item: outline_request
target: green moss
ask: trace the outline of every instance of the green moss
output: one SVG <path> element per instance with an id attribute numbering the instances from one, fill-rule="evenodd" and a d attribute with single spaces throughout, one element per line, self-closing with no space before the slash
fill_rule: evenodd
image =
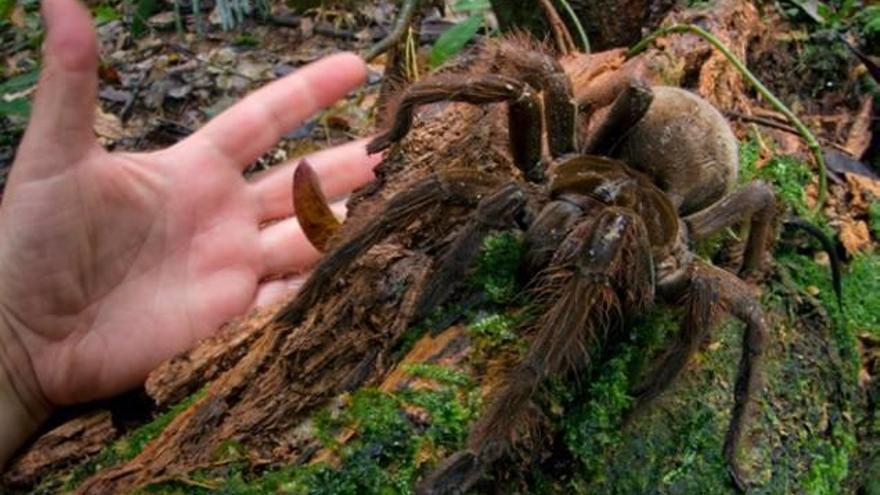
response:
<path id="1" fill-rule="evenodd" d="M 414 376 L 435 381 L 440 384 L 447 385 L 455 385 L 461 387 L 468 387 L 472 385 L 470 376 L 464 372 L 435 364 L 423 363 L 406 364 L 403 369 L 408 373 Z"/>
<path id="2" fill-rule="evenodd" d="M 408 390 L 392 393 L 369 388 L 359 390 L 350 395 L 341 409 L 328 408 L 313 417 L 317 437 L 323 446 L 332 450 L 339 461 L 335 466 L 325 463 L 285 467 L 260 474 L 247 472 L 242 465 L 233 464 L 225 471 L 193 474 L 192 479 L 205 482 L 205 488 L 177 483 L 164 483 L 152 486 L 149 491 L 156 493 L 223 493 L 233 495 L 245 495 L 270 493 L 340 495 L 371 494 L 410 494 L 416 478 L 428 468 L 427 464 L 460 448 L 465 440 L 471 423 L 479 408 L 479 391 L 469 376 L 457 370 L 430 364 L 417 364 L 406 367 L 409 373 L 434 382 L 438 387 L 430 389 Z M 336 440 L 343 431 L 355 431 L 355 435 L 343 444 Z M 412 411 L 418 411 L 418 421 L 411 420 Z"/>
<path id="3" fill-rule="evenodd" d="M 870 332 L 880 336 L 880 255 L 874 254 L 862 254 L 855 258 L 849 265 L 843 290 L 845 305 L 845 318 L 853 332 Z"/>
<path id="4" fill-rule="evenodd" d="M 334 434 L 344 428 L 356 430 L 357 436 L 345 444 L 333 446 L 340 459 L 340 466 L 316 465 L 295 468 L 286 472 L 287 479 L 278 486 L 283 493 L 302 494 L 360 494 L 409 493 L 416 477 L 420 472 L 426 459 L 416 453 L 421 452 L 433 453 L 431 457 L 456 449 L 464 442 L 470 422 L 477 410 L 477 397 L 470 389 L 470 379 L 454 371 L 436 366 L 414 366 L 410 371 L 445 385 L 436 390 L 407 390 L 391 394 L 372 389 L 363 389 L 352 395 L 350 405 L 342 410 L 332 421 L 325 421 L 322 428 L 330 428 Z M 417 428 L 408 418 L 405 411 L 414 407 L 427 412 L 429 424 L 425 429 Z"/>
<path id="5" fill-rule="evenodd" d="M 520 338 L 514 330 L 520 321 L 506 314 L 492 313 L 476 321 L 468 326 L 468 331 L 485 346 L 497 348 L 516 341 Z"/>
<path id="6" fill-rule="evenodd" d="M 876 201 L 871 204 L 869 211 L 869 218 L 871 230 L 875 238 L 880 239 L 880 201 Z"/>
<path id="7" fill-rule="evenodd" d="M 602 473 L 606 451 L 619 443 L 622 434 L 621 429 L 623 414 L 633 405 L 633 398 L 629 395 L 630 381 L 627 371 L 632 357 L 633 349 L 628 349 L 604 364 L 600 376 L 589 387 L 587 396 L 590 398 L 586 405 L 573 413 L 573 417 L 565 422 L 565 443 L 574 456 L 581 464 L 584 470 L 583 475 L 588 478 L 592 478 Z"/>
<path id="8" fill-rule="evenodd" d="M 519 287 L 517 281 L 517 272 L 523 252 L 522 238 L 515 232 L 502 232 L 488 237 L 484 241 L 481 254 L 477 262 L 477 268 L 473 277 L 473 282 L 484 291 L 493 303 L 503 305 L 513 302 L 519 293 Z"/>
<path id="9" fill-rule="evenodd" d="M 738 183 L 744 184 L 755 179 L 758 170 L 757 163 L 760 157 L 760 146 L 758 142 L 754 137 L 740 143 L 739 150 L 739 169 Z"/>
<path id="10" fill-rule="evenodd" d="M 799 215 L 804 216 L 809 214 L 810 210 L 807 205 L 805 189 L 813 174 L 805 163 L 793 157 L 785 156 L 777 156 L 772 158 L 756 172 L 756 178 L 764 179 L 774 185 L 778 196 L 783 202 L 787 204 Z"/>
<path id="11" fill-rule="evenodd" d="M 843 288 L 844 313 L 842 316 L 837 308 L 832 289 L 828 268 L 817 263 L 810 257 L 791 252 L 782 252 L 777 257 L 778 263 L 785 268 L 793 281 L 804 290 L 818 291 L 818 296 L 824 306 L 836 320 L 844 324 L 836 330 L 836 336 L 852 341 L 854 333 L 869 332 L 880 335 L 880 272 L 880 254 L 862 254 L 852 260 L 843 276 Z M 844 349 L 852 347 L 856 344 L 846 344 Z M 850 352 L 855 353 L 854 348 Z"/>
<path id="12" fill-rule="evenodd" d="M 574 457 L 582 466 L 581 479 L 575 484 L 604 478 L 607 455 L 622 441 L 622 428 L 625 415 L 635 403 L 629 392 L 649 362 L 651 356 L 656 350 L 677 327 L 677 317 L 669 307 L 659 307 L 643 321 L 633 327 L 630 334 L 616 355 L 601 365 L 584 394 L 574 393 L 564 399 L 568 410 L 562 422 L 565 444 Z M 555 390 L 569 390 L 564 387 Z"/>
<path id="13" fill-rule="evenodd" d="M 177 416 L 205 394 L 205 387 L 158 416 L 152 421 L 134 430 L 122 438 L 101 450 L 96 456 L 74 469 L 70 478 L 65 489 L 72 490 L 83 481 L 98 471 L 131 459 L 137 456 L 149 442 L 158 436 L 171 422 Z"/>
<path id="14" fill-rule="evenodd" d="M 821 221 L 811 211 L 807 204 L 806 186 L 810 183 L 813 173 L 808 165 L 795 157 L 782 155 L 774 156 L 759 168 L 758 163 L 760 156 L 760 147 L 756 138 L 750 138 L 740 144 L 739 152 L 740 166 L 739 181 L 741 185 L 757 179 L 764 180 L 773 185 L 779 199 L 798 215 L 816 222 Z"/>
<path id="15" fill-rule="evenodd" d="M 810 495 L 831 495 L 840 493 L 841 483 L 846 479 L 848 472 L 850 455 L 855 451 L 856 441 L 853 433 L 838 427 L 834 429 L 831 440 L 815 439 L 816 445 L 812 448 L 815 452 L 812 463 L 803 484 L 804 492 Z"/>

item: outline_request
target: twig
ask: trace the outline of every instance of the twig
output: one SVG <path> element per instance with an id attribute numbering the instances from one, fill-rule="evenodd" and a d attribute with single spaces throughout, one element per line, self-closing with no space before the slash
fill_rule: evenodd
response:
<path id="1" fill-rule="evenodd" d="M 570 32 L 561 18 L 550 0 L 538 0 L 547 18 L 551 25 L 551 30 L 554 36 L 560 55 L 567 55 L 577 50 Z"/>
<path id="2" fill-rule="evenodd" d="M 800 134 L 798 130 L 782 122 L 769 118 L 752 115 L 743 114 L 738 112 L 730 111 L 725 111 L 724 114 L 729 118 L 752 123 L 771 128 L 798 135 Z"/>
<path id="3" fill-rule="evenodd" d="M 577 30 L 582 42 L 585 55 L 591 53 L 591 48 L 587 34 L 577 15 L 570 5 L 568 0 L 558 0 L 571 18 L 574 25 Z"/>
<path id="4" fill-rule="evenodd" d="M 176 32 L 177 32 L 178 36 L 183 36 L 184 32 L 183 20 L 182 19 L 182 14 L 180 6 L 180 0 L 173 0 L 173 7 Z"/>
<path id="5" fill-rule="evenodd" d="M 821 212 L 827 193 L 827 172 L 821 148 L 815 137 L 802 121 L 757 78 L 720 40 L 706 30 L 694 25 L 676 24 L 668 27 L 659 29 L 645 38 L 627 52 L 627 58 L 631 58 L 644 50 L 659 37 L 675 33 L 692 33 L 702 37 L 722 53 L 728 60 L 755 89 L 780 112 L 784 115 L 805 141 L 812 153 L 818 169 L 819 188 L 814 213 Z"/>
<path id="6" fill-rule="evenodd" d="M 412 26 L 408 26 L 407 31 L 407 37 L 405 45 L 404 60 L 404 64 L 408 81 L 417 81 L 420 77 L 418 63 L 418 48 Z"/>
<path id="7" fill-rule="evenodd" d="M 120 120 L 124 125 L 129 119 L 135 103 L 139 96 L 143 85 L 147 78 L 146 72 L 142 72 L 139 78 L 134 82 L 134 86 L 130 94 L 130 97 L 123 107 L 120 112 Z"/>
<path id="8" fill-rule="evenodd" d="M 420 0 L 404 0 L 399 14 L 395 22 L 394 27 L 388 36 L 374 45 L 364 53 L 363 57 L 365 61 L 370 62 L 399 42 L 406 32 L 411 23 Z"/>

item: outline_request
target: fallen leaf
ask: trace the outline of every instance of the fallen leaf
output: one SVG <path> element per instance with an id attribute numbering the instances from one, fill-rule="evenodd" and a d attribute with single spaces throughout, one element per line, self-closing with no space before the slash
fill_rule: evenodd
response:
<path id="1" fill-rule="evenodd" d="M 111 144 L 127 136 L 125 129 L 119 118 L 113 114 L 104 112 L 100 107 L 96 107 L 94 130 L 97 136 L 109 142 L 103 144 Z"/>
<path id="2" fill-rule="evenodd" d="M 870 145 L 872 138 L 872 114 L 874 99 L 871 97 L 865 99 L 849 131 L 849 135 L 844 148 L 854 157 L 862 158 Z"/>
<path id="3" fill-rule="evenodd" d="M 870 233 L 866 222 L 861 220 L 845 219 L 841 219 L 840 236 L 841 243 L 849 254 L 854 255 L 864 250 L 871 245 Z"/>
<path id="4" fill-rule="evenodd" d="M 880 181 L 876 180 L 857 174 L 847 173 L 846 178 L 850 193 L 852 198 L 849 203 L 849 207 L 852 211 L 860 213 L 866 213 L 871 204 L 880 198 Z"/>

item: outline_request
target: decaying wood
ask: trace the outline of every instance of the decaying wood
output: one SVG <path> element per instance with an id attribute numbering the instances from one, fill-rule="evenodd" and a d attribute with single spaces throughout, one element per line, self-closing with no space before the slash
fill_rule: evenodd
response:
<path id="1" fill-rule="evenodd" d="M 280 306 L 274 305 L 256 311 L 247 317 L 224 325 L 217 334 L 204 341 L 191 352 L 167 361 L 151 373 L 145 385 L 148 394 L 159 407 L 166 407 L 176 403 L 195 392 L 202 386 L 233 366 L 248 352 L 259 332 L 272 318 Z"/>
<path id="2" fill-rule="evenodd" d="M 113 425 L 111 414 L 105 411 L 98 411 L 74 419 L 46 433 L 30 447 L 26 453 L 15 461 L 3 475 L 3 484 L 10 487 L 29 486 L 38 481 L 42 474 L 48 471 L 77 463 L 99 452 L 106 443 L 114 439 L 118 433 Z"/>
<path id="3" fill-rule="evenodd" d="M 463 325 L 454 325 L 436 335 L 429 333 L 423 336 L 384 379 L 378 387 L 381 392 L 392 393 L 407 389 L 413 390 L 436 387 L 434 383 L 414 376 L 407 370 L 407 366 L 421 363 L 439 365 L 453 369 L 461 369 L 466 367 L 466 362 L 472 342 Z M 336 451 L 322 449 L 313 456 L 310 462 L 314 464 L 322 462 L 335 462 Z M 336 441 L 338 445 L 343 445 L 355 437 L 356 431 L 349 429 L 345 429 L 337 436 Z"/>
<path id="4" fill-rule="evenodd" d="M 147 383 L 148 393 L 161 405 L 173 404 L 211 382 L 203 397 L 178 416 L 141 454 L 129 462 L 97 473 L 79 488 L 80 493 L 118 493 L 185 474 L 207 464 L 223 441 L 234 440 L 248 450 L 248 458 L 279 464 L 308 460 L 307 448 L 293 431 L 305 417 L 340 393 L 368 384 L 396 387 L 406 379 L 390 360 L 390 353 L 406 329 L 418 285 L 432 266 L 438 239 L 445 239 L 438 249 L 444 248 L 467 212 L 445 209 L 442 218 L 429 210 L 418 220 L 371 249 L 326 290 L 327 296 L 308 310 L 301 321 L 292 326 L 278 319 L 272 311 L 262 312 L 226 329 L 191 353 L 168 362 L 153 373 Z M 458 167 L 514 175 L 519 174 L 510 157 L 506 115 L 502 107 L 441 103 L 422 109 L 413 131 L 400 147 L 393 149 L 377 171 L 376 181 L 356 192 L 349 201 L 350 213 L 338 236 L 342 242 L 376 216 L 388 199 L 438 167 Z M 562 62 L 573 83 L 577 102 L 588 114 L 609 104 L 618 89 L 634 78 L 668 84 L 689 83 L 721 109 L 745 108 L 741 79 L 708 45 L 681 35 L 627 62 L 621 50 L 565 58 Z M 702 20 L 741 57 L 761 24 L 752 5 L 738 0 L 721 1 L 711 14 L 678 14 L 677 21 Z M 30 479 L 54 465 L 50 462 L 27 461 L 34 467 L 19 479 Z M 415 347 L 429 357 L 434 347 Z M 459 335 L 452 340 L 464 346 L 459 352 L 468 352 Z M 43 437 L 18 463 L 37 450 Z M 91 446 L 106 442 L 90 437 Z"/>
<path id="5" fill-rule="evenodd" d="M 238 364 L 220 376 L 208 389 L 205 396 L 173 421 L 165 431 L 138 456 L 128 463 L 100 473 L 79 487 L 79 493 L 114 493 L 125 492 L 171 475 L 182 475 L 208 462 L 223 440 L 235 440 L 247 446 L 251 458 L 289 460 L 298 457 L 298 446 L 289 433 L 302 417 L 341 392 L 355 389 L 369 381 L 385 367 L 385 353 L 402 333 L 408 320 L 405 307 L 412 303 L 413 293 L 405 288 L 414 286 L 430 263 L 424 256 L 395 245 L 378 245 L 352 268 L 346 280 L 340 280 L 335 290 L 342 294 L 320 303 L 300 326 L 292 328 L 273 322 L 261 329 L 249 351 Z"/>

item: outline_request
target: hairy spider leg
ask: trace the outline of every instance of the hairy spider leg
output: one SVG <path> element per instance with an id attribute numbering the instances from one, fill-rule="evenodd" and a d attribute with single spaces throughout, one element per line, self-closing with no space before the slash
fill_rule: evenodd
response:
<path id="1" fill-rule="evenodd" d="M 577 150 L 575 130 L 577 111 L 571 83 L 561 64 L 551 55 L 533 42 L 522 37 L 503 40 L 491 46 L 482 56 L 478 64 L 488 67 L 488 73 L 476 74 L 444 73 L 427 78 L 412 85 L 403 92 L 390 130 L 375 138 L 368 146 L 368 152 L 373 153 L 381 151 L 404 138 L 411 128 L 415 109 L 420 105 L 444 101 L 459 101 L 478 105 L 506 101 L 508 105 L 510 139 L 514 162 L 530 181 L 537 182 L 543 181 L 543 170 L 541 166 L 543 129 L 547 130 L 547 140 L 551 158 L 557 158 Z M 536 95 L 539 90 L 542 94 L 543 100 Z"/>
<path id="2" fill-rule="evenodd" d="M 562 244 L 551 265 L 540 274 L 535 293 L 539 305 L 548 308 L 533 325 L 535 336 L 525 357 L 507 376 L 489 401 L 487 410 L 472 428 L 465 449 L 454 454 L 439 464 L 415 489 L 419 495 L 432 495 L 467 492 L 480 478 L 488 467 L 502 456 L 514 440 L 515 431 L 528 424 L 526 416 L 533 397 L 547 377 L 584 368 L 614 329 L 620 327 L 625 313 L 653 299 L 653 288 L 650 275 L 649 246 L 647 232 L 639 217 L 634 212 L 622 208 L 610 207 L 600 212 L 597 218 L 584 220 L 575 227 Z M 640 291 L 622 285 L 633 282 L 631 273 L 641 273 Z"/>
<path id="3" fill-rule="evenodd" d="M 532 280 L 544 267 L 548 266 L 558 248 L 575 224 L 580 221 L 585 212 L 581 207 L 571 201 L 563 200 L 554 200 L 545 205 L 529 227 L 524 237 L 523 246 L 523 257 L 518 276 L 521 281 L 526 282 Z"/>
<path id="4" fill-rule="evenodd" d="M 696 260 L 689 270 L 689 281 L 685 290 L 685 309 L 678 336 L 670 349 L 658 356 L 645 381 L 634 388 L 633 393 L 642 404 L 662 394 L 681 373 L 711 330 L 717 323 L 722 312 L 728 312 L 738 319 L 746 323 L 742 346 L 742 353 L 734 389 L 734 405 L 723 448 L 723 453 L 732 481 L 740 491 L 746 491 L 747 485 L 735 458 L 742 438 L 742 425 L 748 414 L 752 401 L 752 396 L 759 383 L 758 373 L 767 335 L 767 323 L 760 305 L 747 284 L 733 274 Z"/>
<path id="5" fill-rule="evenodd" d="M 297 296 L 280 311 L 275 320 L 292 326 L 301 322 L 307 311 L 326 295 L 339 275 L 362 254 L 393 232 L 408 225 L 417 218 L 424 217 L 424 213 L 433 206 L 444 202 L 474 205 L 483 197 L 498 188 L 498 179 L 487 174 L 470 170 L 450 170 L 436 172 L 421 180 L 408 189 L 391 198 L 381 213 L 363 228 L 335 247 L 323 257 L 301 288 Z"/>
<path id="6" fill-rule="evenodd" d="M 427 316 L 431 310 L 446 300 L 453 291 L 458 281 L 462 279 L 466 271 L 473 263 L 482 245 L 483 239 L 493 231 L 511 227 L 526 203 L 526 195 L 521 186 L 513 181 L 503 185 L 480 201 L 470 218 L 456 234 L 451 244 L 435 263 L 432 271 L 423 281 L 411 321 L 417 321 Z"/>
<path id="7" fill-rule="evenodd" d="M 656 357 L 644 381 L 633 388 L 633 394 L 641 404 L 649 402 L 664 392 L 675 379 L 677 379 L 708 334 L 720 315 L 719 307 L 720 297 L 717 286 L 709 279 L 694 276 L 694 269 L 696 265 L 692 265 L 689 271 L 683 297 L 684 309 L 677 337 L 670 347 Z"/>
<path id="8" fill-rule="evenodd" d="M 729 194 L 710 206 L 683 219 L 691 240 L 705 239 L 727 227 L 734 225 L 744 220 L 749 220 L 749 233 L 743 256 L 743 261 L 739 274 L 743 276 L 748 276 L 760 271 L 767 248 L 775 212 L 775 196 L 772 187 L 762 181 L 754 181 Z"/>
<path id="9" fill-rule="evenodd" d="M 499 73 L 508 74 L 525 82 L 543 93 L 543 115 L 549 149 L 552 159 L 577 151 L 576 132 L 577 106 L 574 100 L 574 93 L 571 81 L 559 61 L 550 51 L 538 44 L 532 38 L 520 36 L 503 40 L 495 45 L 495 50 L 488 50 L 486 54 L 487 65 Z M 539 125 L 537 120 L 532 125 Z"/>
<path id="10" fill-rule="evenodd" d="M 731 478 L 738 489 L 745 492 L 748 486 L 736 458 L 743 435 L 743 422 L 747 419 L 753 400 L 754 391 L 759 387 L 759 372 L 768 334 L 766 318 L 758 301 L 747 284 L 731 273 L 708 265 L 703 265 L 697 269 L 703 271 L 703 276 L 709 277 L 714 276 L 720 289 L 722 305 L 738 319 L 746 323 L 746 328 L 743 336 L 742 351 L 736 382 L 734 388 L 734 405 L 724 443 L 723 452 Z"/>
<path id="11" fill-rule="evenodd" d="M 508 102 L 509 133 L 514 163 L 530 180 L 539 181 L 544 177 L 541 167 L 541 128 L 533 124 L 540 121 L 541 110 L 539 97 L 533 88 L 526 83 L 507 76 L 489 74 L 481 76 L 468 76 L 441 74 L 415 83 L 405 90 L 396 110 L 392 127 L 372 140 L 367 147 L 368 153 L 378 153 L 404 138 L 411 129 L 415 111 L 418 106 L 443 101 L 464 102 L 477 105 L 500 102 Z"/>
<path id="12" fill-rule="evenodd" d="M 619 93 L 611 105 L 605 118 L 590 135 L 587 142 L 583 144 L 582 153 L 586 154 L 612 156 L 616 147 L 627 135 L 630 130 L 647 112 L 654 98 L 653 91 L 646 83 L 638 79 L 631 79 L 623 90 Z"/>

